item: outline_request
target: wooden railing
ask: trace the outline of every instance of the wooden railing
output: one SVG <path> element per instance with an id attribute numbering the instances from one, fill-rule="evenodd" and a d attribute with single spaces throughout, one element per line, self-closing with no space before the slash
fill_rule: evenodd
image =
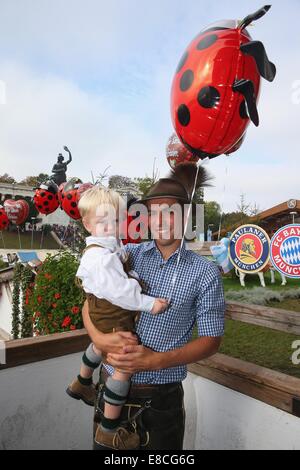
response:
<path id="1" fill-rule="evenodd" d="M 216 354 L 210 358 L 191 365 L 187 368 L 192 373 L 208 379 L 236 391 L 254 398 L 299 417 L 300 417 L 300 379 L 238 359 L 221 354 Z M 82 351 L 86 348 L 90 341 L 85 329 L 78 331 L 6 342 L 6 365 L 0 365 L 0 370 L 71 354 Z M 270 328 L 277 330 L 300 335 L 300 313 L 228 301 L 226 313 L 227 318 Z"/>
<path id="2" fill-rule="evenodd" d="M 238 359 L 222 354 L 216 354 L 210 358 L 191 365 L 188 368 L 190 372 L 209 379 L 215 382 L 276 407 L 294 415 L 300 417 L 300 379 Z M 285 332 L 300 335 L 300 312 L 295 312 L 261 306 L 240 303 L 231 301 L 227 303 L 226 314 L 226 318 Z"/>

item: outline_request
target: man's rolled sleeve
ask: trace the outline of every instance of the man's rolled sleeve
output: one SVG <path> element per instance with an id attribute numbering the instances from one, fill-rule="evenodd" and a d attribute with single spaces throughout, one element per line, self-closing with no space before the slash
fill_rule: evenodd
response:
<path id="1" fill-rule="evenodd" d="M 199 336 L 216 337 L 223 336 L 224 332 L 225 303 L 223 283 L 221 275 L 217 266 L 212 263 L 210 263 L 202 280 L 202 287 L 196 299 L 196 318 Z"/>

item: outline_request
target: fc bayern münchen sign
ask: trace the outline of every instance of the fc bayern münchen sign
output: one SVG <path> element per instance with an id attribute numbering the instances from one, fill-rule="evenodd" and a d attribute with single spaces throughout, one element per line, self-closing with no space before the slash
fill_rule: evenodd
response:
<path id="1" fill-rule="evenodd" d="M 271 242 L 271 258 L 273 266 L 282 274 L 287 277 L 294 278 L 300 278 L 300 224 L 290 224 L 279 229 L 273 236 Z"/>
<path id="2" fill-rule="evenodd" d="M 270 251 L 270 240 L 266 232 L 259 226 L 248 224 L 250 225 L 244 225 L 235 230 L 231 236 L 229 250 L 229 256 L 232 263 L 239 270 L 246 273 L 256 273 L 263 269 L 269 261 Z"/>

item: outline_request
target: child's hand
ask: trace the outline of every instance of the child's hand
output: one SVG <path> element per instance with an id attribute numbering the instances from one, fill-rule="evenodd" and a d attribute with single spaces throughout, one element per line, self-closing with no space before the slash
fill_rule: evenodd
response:
<path id="1" fill-rule="evenodd" d="M 168 300 L 159 298 L 156 298 L 152 309 L 151 312 L 153 315 L 158 314 L 162 312 L 166 309 L 167 309 L 169 304 Z"/>

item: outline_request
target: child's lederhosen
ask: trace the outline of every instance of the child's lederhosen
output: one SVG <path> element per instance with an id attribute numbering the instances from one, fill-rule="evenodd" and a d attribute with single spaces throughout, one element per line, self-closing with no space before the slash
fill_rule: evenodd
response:
<path id="1" fill-rule="evenodd" d="M 101 299 L 90 293 L 86 293 L 86 297 L 88 302 L 89 311 L 89 315 L 93 324 L 97 329 L 99 331 L 103 333 L 109 333 L 121 331 L 127 331 L 135 333 L 135 328 L 139 313 L 140 312 L 127 310 L 113 304 L 109 301 L 105 299 Z M 123 264 L 124 270 L 129 277 L 130 265 L 128 258 Z M 83 255 L 88 249 L 96 247 L 104 248 L 103 246 L 96 244 L 91 244 L 83 251 Z M 103 352 L 103 361 L 106 362 L 106 356 Z"/>

